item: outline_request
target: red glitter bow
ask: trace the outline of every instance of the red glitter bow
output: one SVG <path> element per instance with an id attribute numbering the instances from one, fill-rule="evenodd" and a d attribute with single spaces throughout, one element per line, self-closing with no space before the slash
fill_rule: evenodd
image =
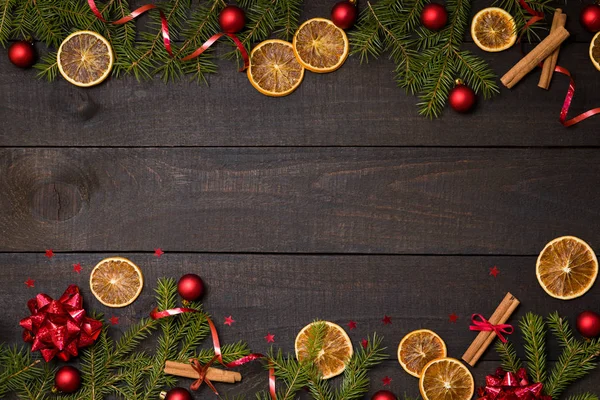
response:
<path id="1" fill-rule="evenodd" d="M 495 325 L 491 323 L 484 317 L 480 314 L 472 314 L 472 324 L 470 328 L 471 331 L 491 331 L 495 332 L 498 337 L 504 344 L 508 341 L 502 334 L 513 334 L 514 330 L 513 326 L 508 324 L 501 324 Z"/>
<path id="2" fill-rule="evenodd" d="M 486 378 L 486 386 L 478 389 L 478 400 L 552 400 L 553 397 L 542 395 L 543 383 L 536 383 L 530 384 L 528 379 L 526 370 L 522 367 L 517 373 L 505 372 L 502 368 L 498 368 L 495 375 L 488 375 Z"/>
<path id="3" fill-rule="evenodd" d="M 212 320 L 207 315 L 206 319 L 210 329 L 213 345 L 215 355 L 210 362 L 203 366 L 196 360 L 191 360 L 195 369 L 199 373 L 199 377 L 189 388 L 196 391 L 204 381 L 213 391 L 217 396 L 218 393 L 210 381 L 206 379 L 206 373 L 209 367 L 216 361 L 228 368 L 232 368 L 237 367 L 258 359 L 267 359 L 265 355 L 258 353 L 253 353 L 228 363 L 224 363 L 218 334 L 215 326 Z M 193 312 L 200 312 L 192 308 L 180 307 L 161 311 L 156 308 L 149 314 L 152 319 L 158 319 L 173 316 L 184 313 Z M 272 400 L 277 400 L 276 390 L 275 373 L 273 366 L 269 367 L 269 383 L 270 395 Z"/>
<path id="4" fill-rule="evenodd" d="M 32 351 L 39 350 L 46 361 L 50 361 L 56 356 L 63 361 L 67 361 L 73 356 L 78 356 L 78 349 L 92 345 L 101 333 L 102 327 L 102 322 L 88 317 L 82 306 L 83 300 L 77 285 L 70 285 L 59 300 L 54 300 L 46 294 L 41 293 L 28 301 L 27 305 L 32 315 L 20 321 L 20 325 L 24 328 L 23 337 L 24 341 L 32 343 Z"/>

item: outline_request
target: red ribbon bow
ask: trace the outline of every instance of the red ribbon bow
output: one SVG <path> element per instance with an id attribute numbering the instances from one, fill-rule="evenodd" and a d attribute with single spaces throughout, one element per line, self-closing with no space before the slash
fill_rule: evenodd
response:
<path id="1" fill-rule="evenodd" d="M 27 305 L 32 315 L 20 321 L 20 325 L 24 328 L 23 337 L 25 342 L 33 343 L 32 351 L 39 350 L 45 360 L 49 361 L 56 356 L 63 361 L 67 361 L 73 356 L 78 356 L 78 349 L 92 345 L 101 333 L 102 327 L 102 322 L 88 317 L 82 306 L 83 300 L 77 285 L 70 285 L 59 300 L 54 300 L 46 294 L 41 293 L 28 301 Z"/>
<path id="2" fill-rule="evenodd" d="M 486 386 L 478 389 L 478 400 L 553 400 L 550 396 L 542 395 L 543 383 L 536 383 L 530 384 L 528 379 L 526 370 L 522 367 L 517 373 L 505 372 L 502 368 L 498 368 L 495 375 L 488 375 L 486 378 Z"/>
<path id="3" fill-rule="evenodd" d="M 220 343 L 215 325 L 207 315 L 206 319 L 210 329 L 213 345 L 215 355 L 211 361 L 203 366 L 196 360 L 190 360 L 200 377 L 190 386 L 190 390 L 197 390 L 201 386 L 203 382 L 212 389 L 215 394 L 219 395 L 216 389 L 206 377 L 206 373 L 209 367 L 216 361 L 227 368 L 232 368 L 237 367 L 258 359 L 267 359 L 265 355 L 258 353 L 253 353 L 228 363 L 224 363 Z M 196 313 L 201 311 L 191 308 L 180 307 L 161 311 L 156 308 L 150 313 L 150 317 L 154 320 L 189 312 Z M 277 400 L 276 390 L 275 373 L 274 369 L 269 361 L 270 366 L 269 371 L 269 383 L 270 395 L 272 400 Z"/>
<path id="4" fill-rule="evenodd" d="M 513 334 L 514 330 L 513 326 L 508 324 L 501 324 L 495 325 L 491 323 L 480 314 L 472 314 L 472 324 L 470 327 L 470 331 L 491 331 L 495 332 L 498 337 L 504 344 L 508 341 L 502 334 Z"/>

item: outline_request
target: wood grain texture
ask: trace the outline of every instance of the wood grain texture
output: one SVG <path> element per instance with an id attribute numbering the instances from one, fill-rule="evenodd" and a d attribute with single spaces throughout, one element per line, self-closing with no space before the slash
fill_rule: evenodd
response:
<path id="1" fill-rule="evenodd" d="M 21 330 L 16 322 L 27 315 L 26 300 L 39 292 L 58 297 L 69 283 L 75 283 L 81 287 L 87 309 L 104 312 L 106 317 L 119 316 L 119 324 L 110 329 L 115 336 L 143 317 L 155 306 L 153 292 L 157 277 L 168 276 L 175 278 L 190 272 L 201 274 L 207 286 L 207 293 L 203 299 L 205 308 L 212 316 L 217 326 L 222 344 L 244 339 L 253 351 L 264 352 L 270 348 L 263 337 L 269 332 L 275 335 L 275 346 L 291 353 L 296 333 L 306 324 L 317 318 L 333 321 L 345 327 L 349 320 L 357 321 L 357 329 L 347 331 L 355 344 L 374 331 L 383 336 L 391 362 L 373 372 L 374 390 L 381 387 L 380 379 L 387 375 L 393 378 L 392 390 L 398 393 L 418 394 L 417 381 L 403 372 L 395 359 L 395 351 L 402 337 L 411 330 L 422 328 L 433 329 L 447 342 L 449 356 L 459 358 L 476 334 L 468 330 L 469 316 L 476 312 L 489 316 L 508 289 L 523 302 L 510 321 L 514 323 L 529 310 L 544 315 L 557 310 L 573 323 L 578 311 L 596 307 L 600 298 L 600 286 L 596 286 L 582 298 L 568 302 L 552 299 L 543 292 L 535 277 L 535 257 L 456 257 L 372 256 L 321 256 L 194 254 L 166 254 L 159 258 L 147 253 L 123 254 L 141 266 L 145 279 L 145 287 L 139 299 L 131 306 L 121 309 L 111 309 L 103 306 L 91 295 L 88 284 L 89 272 L 99 260 L 112 254 L 59 254 L 49 260 L 41 254 L 0 254 L 4 280 L 13 284 L 0 286 L 0 301 L 7 306 L 3 320 L 12 322 L 0 325 L 0 341 L 19 343 Z M 267 375 L 260 368 L 251 366 L 243 370 L 243 382 L 233 388 L 233 393 L 246 393 L 264 387 Z M 483 383 L 483 377 L 497 368 L 498 358 L 491 348 L 474 370 L 478 385 Z M 600 372 L 595 371 L 581 388 L 593 389 Z M 556 360 L 559 354 L 556 342 L 550 339 L 549 360 Z M 496 279 L 489 275 L 489 268 L 494 265 L 499 268 L 500 273 Z M 223 318 L 231 315 L 236 322 L 230 327 L 223 325 Z M 35 279 L 35 288 L 28 289 L 23 283 L 28 278 Z M 450 323 L 448 315 L 455 312 L 459 317 L 457 324 Z M 392 325 L 384 325 L 381 320 L 385 314 L 391 317 Z M 74 273 L 72 266 L 79 262 L 83 269 L 80 274 Z M 511 338 L 522 353 L 521 342 L 515 334 Z"/>
<path id="2" fill-rule="evenodd" d="M 595 150 L 553 149 L 433 149 L 344 148 L 112 149 L 0 149 L 0 227 L 0 251 L 39 251 L 47 247 L 59 251 L 147 251 L 159 246 L 167 251 L 232 252 L 435 254 L 537 254 L 550 239 L 565 234 L 577 235 L 596 247 L 600 239 L 596 228 L 600 218 L 594 205 L 599 195 L 600 154 Z M 56 196 L 44 195 L 54 184 L 57 188 Z"/>
<path id="3" fill-rule="evenodd" d="M 395 85 L 393 63 L 385 57 L 361 65 L 356 57 L 350 57 L 342 69 L 330 74 L 306 74 L 304 81 L 296 92 L 284 98 L 269 98 L 258 93 L 249 83 L 245 74 L 236 73 L 233 63 L 220 61 L 220 73 L 209 77 L 209 87 L 183 80 L 166 84 L 159 80 L 138 82 L 133 78 L 111 79 L 97 87 L 89 89 L 77 88 L 60 79 L 53 83 L 37 80 L 33 70 L 25 71 L 12 67 L 6 57 L 0 57 L 0 85 L 4 93 L 0 97 L 0 146 L 534 146 L 600 146 L 600 118 L 593 118 L 567 130 L 557 121 L 568 85 L 568 78 L 556 76 L 548 92 L 538 88 L 539 70 L 532 73 L 511 91 L 502 87 L 500 94 L 489 101 L 480 101 L 474 114 L 466 116 L 446 110 L 442 118 L 432 121 L 417 115 L 418 98 L 407 94 Z M 567 44 L 561 51 L 559 63 L 577 75 L 577 89 L 570 116 L 599 105 L 600 79 L 588 56 L 588 44 Z M 464 47 L 486 58 L 500 77 L 521 58 L 517 50 L 484 54 L 471 44 Z"/>

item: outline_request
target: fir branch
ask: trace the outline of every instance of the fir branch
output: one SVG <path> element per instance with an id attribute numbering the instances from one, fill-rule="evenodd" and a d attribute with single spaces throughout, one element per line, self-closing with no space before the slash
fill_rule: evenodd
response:
<path id="1" fill-rule="evenodd" d="M 3 397 L 8 393 L 14 391 L 21 392 L 25 390 L 35 382 L 43 372 L 40 364 L 40 360 L 33 360 L 28 349 L 24 348 L 18 348 L 15 346 L 8 346 L 0 345 L 0 396 Z"/>
<path id="2" fill-rule="evenodd" d="M 571 396 L 566 399 L 568 400 L 599 400 L 598 396 L 594 394 L 587 392 L 585 393 Z"/>
<path id="3" fill-rule="evenodd" d="M 280 350 L 275 354 L 272 349 L 268 354 L 269 362 L 264 368 L 274 368 L 276 378 L 282 380 L 285 386 L 283 390 L 281 384 L 276 398 L 283 400 L 291 400 L 295 399 L 297 393 L 309 383 L 308 370 L 292 357 L 284 357 L 282 351 Z M 262 394 L 258 394 L 260 399 Z"/>
<path id="4" fill-rule="evenodd" d="M 510 341 L 505 343 L 499 340 L 495 343 L 495 351 L 499 354 L 502 363 L 502 367 L 505 371 L 510 372 L 516 373 L 522 366 L 522 362 L 517 355 L 513 345 Z"/>
<path id="5" fill-rule="evenodd" d="M 291 41 L 298 28 L 301 9 L 303 2 L 302 0 L 280 0 L 275 2 L 277 6 L 276 15 L 274 26 L 274 34 L 278 37 L 284 40 Z"/>
<path id="6" fill-rule="evenodd" d="M 367 349 L 361 347 L 356 351 L 351 359 L 346 366 L 344 373 L 344 378 L 340 387 L 335 396 L 336 400 L 348 400 L 361 398 L 369 389 L 370 380 L 367 374 L 370 369 L 382 362 L 386 359 L 385 349 L 381 347 L 382 339 L 374 333 L 372 337 L 368 341 Z"/>
<path id="7" fill-rule="evenodd" d="M 546 326 L 542 317 L 532 313 L 527 313 L 520 322 L 520 328 L 523 334 L 524 346 L 527 358 L 527 368 L 530 375 L 534 382 L 540 382 L 545 384 L 547 375 L 546 368 Z"/>
<path id="8" fill-rule="evenodd" d="M 16 0 L 0 0 L 0 45 L 5 46 L 10 37 L 12 30 L 12 17 L 13 9 L 16 3 Z"/>
<path id="9" fill-rule="evenodd" d="M 529 43 L 533 39 L 540 40 L 539 31 L 548 29 L 545 20 L 530 25 L 526 25 L 533 17 L 528 11 L 523 8 L 518 0 L 497 0 L 493 3 L 499 7 L 504 9 L 512 15 L 515 21 L 518 34 L 526 36 Z M 541 12 L 545 14 L 554 13 L 554 7 L 551 6 L 551 0 L 527 0 L 527 3 L 533 10 Z"/>

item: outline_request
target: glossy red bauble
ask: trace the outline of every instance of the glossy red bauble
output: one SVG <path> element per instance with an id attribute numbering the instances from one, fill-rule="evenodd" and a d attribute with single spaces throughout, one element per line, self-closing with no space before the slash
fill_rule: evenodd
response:
<path id="1" fill-rule="evenodd" d="M 79 370 L 71 366 L 63 366 L 56 372 L 55 377 L 55 388 L 59 391 L 63 393 L 73 393 L 80 389 L 81 383 L 81 375 Z"/>
<path id="2" fill-rule="evenodd" d="M 457 84 L 450 92 L 448 96 L 448 101 L 451 107 L 456 111 L 461 113 L 465 113 L 471 111 L 476 102 L 476 95 L 474 91 L 469 87 L 463 84 Z"/>
<path id="3" fill-rule="evenodd" d="M 600 334 L 600 315 L 592 311 L 585 311 L 580 313 L 577 319 L 577 324 L 576 322 L 577 329 L 581 335 L 587 338 L 597 338 Z"/>
<path id="4" fill-rule="evenodd" d="M 397 400 L 397 398 L 392 392 L 385 390 L 381 390 L 377 392 L 371 397 L 371 400 Z"/>
<path id="5" fill-rule="evenodd" d="M 591 32 L 596 32 L 600 31 L 600 5 L 596 4 L 591 4 L 584 7 L 581 12 L 580 17 L 580 21 L 584 28 Z"/>
<path id="6" fill-rule="evenodd" d="M 10 61 L 15 65 L 22 68 L 28 68 L 32 66 L 35 62 L 36 57 L 35 50 L 32 43 L 25 41 L 14 42 L 9 48 L 8 51 L 8 56 Z"/>
<path id="7" fill-rule="evenodd" d="M 181 297 L 186 300 L 191 301 L 196 301 L 203 295 L 204 291 L 204 285 L 202 280 L 199 275 L 193 274 L 187 274 L 182 276 L 178 282 L 178 292 Z"/>
<path id="8" fill-rule="evenodd" d="M 348 29 L 352 27 L 356 21 L 358 14 L 356 4 L 350 1 L 344 1 L 337 2 L 332 9 L 331 16 L 331 21 L 337 26 L 342 29 Z"/>
<path id="9" fill-rule="evenodd" d="M 193 398 L 191 394 L 187 389 L 181 387 L 177 387 L 170 390 L 166 393 L 165 400 L 193 400 Z"/>
<path id="10" fill-rule="evenodd" d="M 219 16 L 219 24 L 222 30 L 227 33 L 236 33 L 240 31 L 244 28 L 245 24 L 245 12 L 239 7 L 233 5 L 229 5 L 224 8 L 221 12 Z"/>
<path id="11" fill-rule="evenodd" d="M 448 14 L 444 6 L 440 4 L 436 3 L 430 3 L 425 5 L 421 13 L 420 19 L 423 26 L 430 30 L 437 31 L 441 29 L 446 25 L 448 18 Z"/>

